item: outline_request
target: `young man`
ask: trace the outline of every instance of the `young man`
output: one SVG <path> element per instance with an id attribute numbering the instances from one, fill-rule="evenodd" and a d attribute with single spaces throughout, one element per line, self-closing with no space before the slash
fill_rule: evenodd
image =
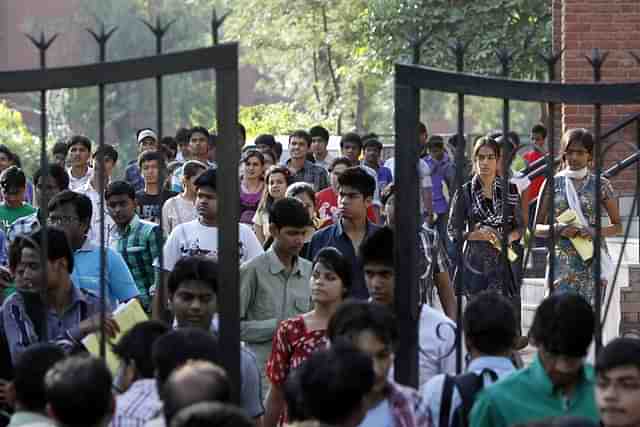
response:
<path id="1" fill-rule="evenodd" d="M 364 278 L 361 261 L 358 256 L 360 245 L 365 238 L 379 228 L 367 219 L 368 209 L 372 202 L 375 185 L 375 179 L 360 167 L 347 168 L 338 178 L 339 192 L 338 207 L 341 211 L 341 216 L 338 222 L 316 232 L 311 241 L 306 258 L 312 260 L 321 249 L 327 246 L 336 247 L 351 262 L 353 283 L 351 296 L 358 298 L 365 299 L 369 297 Z"/>
<path id="2" fill-rule="evenodd" d="M 522 156 L 528 165 L 543 157 L 547 152 L 546 142 L 547 130 L 542 124 L 537 124 L 532 127 L 530 137 L 533 144 L 533 149 Z M 528 190 L 529 216 L 530 222 L 534 220 L 535 210 L 536 204 L 540 189 L 546 177 L 543 175 L 534 179 L 529 186 Z"/>
<path id="3" fill-rule="evenodd" d="M 92 157 L 94 162 L 94 171 L 87 184 L 76 191 L 89 197 L 92 203 L 92 212 L 91 225 L 89 230 L 88 239 L 96 244 L 100 245 L 100 211 L 101 207 L 100 202 L 101 195 L 100 184 L 100 170 L 103 169 L 105 184 L 105 188 L 110 183 L 113 171 L 118 159 L 118 153 L 112 145 L 106 144 L 100 149 L 99 147 L 94 153 Z M 110 245 L 115 226 L 114 222 L 109 215 L 105 212 L 105 244 Z M 103 159 L 102 163 L 98 162 L 101 154 Z M 106 201 L 104 205 L 106 211 Z"/>
<path id="4" fill-rule="evenodd" d="M 185 128 L 179 128 L 176 132 L 175 138 L 177 145 L 178 150 L 176 156 L 176 161 L 183 162 L 187 161 L 191 157 L 188 146 L 189 142 L 189 129 Z"/>
<path id="5" fill-rule="evenodd" d="M 427 148 L 428 154 L 424 159 L 431 171 L 433 212 L 436 218 L 434 224 L 441 238 L 446 242 L 445 247 L 448 247 L 448 236 L 447 231 L 449 204 L 450 199 L 455 191 L 454 185 L 456 172 L 453 163 L 449 158 L 444 145 L 444 139 L 438 135 L 432 135 L 427 142 Z"/>
<path id="6" fill-rule="evenodd" d="M 69 175 L 63 167 L 57 164 L 50 164 L 48 168 L 47 179 L 43 179 L 43 172 L 42 167 L 35 172 L 33 179 L 35 187 L 35 194 L 36 200 L 41 204 L 47 205 L 49 201 L 55 194 L 68 189 L 69 183 Z M 41 210 L 39 209 L 30 215 L 19 218 L 10 225 L 7 234 L 8 241 L 12 243 L 19 234 L 28 234 L 38 229 L 42 223 L 46 223 L 46 218 L 41 218 Z"/>
<path id="7" fill-rule="evenodd" d="M 261 134 L 254 140 L 254 144 L 256 147 L 256 149 L 262 153 L 267 152 L 272 150 L 276 143 L 274 136 L 270 134 Z"/>
<path id="8" fill-rule="evenodd" d="M 361 164 L 366 166 L 372 169 L 376 172 L 376 176 L 379 189 L 383 189 L 394 180 L 390 170 L 386 167 L 381 165 L 381 159 L 383 146 L 381 142 L 377 139 L 377 135 L 373 134 L 364 137 L 363 148 L 363 156 L 364 158 Z"/>
<path id="9" fill-rule="evenodd" d="M 640 340 L 632 338 L 617 338 L 606 345 L 599 354 L 596 365 L 597 380 L 596 385 L 596 399 L 603 427 L 640 427 Z"/>
<path id="10" fill-rule="evenodd" d="M 108 185 L 105 195 L 109 214 L 116 226 L 115 235 L 113 241 L 113 246 L 123 258 L 129 269 L 135 281 L 141 302 L 147 312 L 151 312 L 151 289 L 156 282 L 156 271 L 153 266 L 153 262 L 159 257 L 163 242 L 163 235 L 159 225 L 140 219 L 136 212 L 136 205 L 135 192 L 132 185 L 124 181 L 116 181 Z"/>
<path id="11" fill-rule="evenodd" d="M 136 192 L 137 212 L 140 218 L 154 223 L 159 224 L 162 207 L 166 200 L 177 195 L 176 193 L 165 190 L 163 183 L 166 178 L 166 168 L 164 156 L 160 151 L 144 151 L 139 158 L 139 165 L 144 181 L 144 188 Z"/>
<path id="12" fill-rule="evenodd" d="M 46 372 L 54 365 L 65 358 L 65 352 L 60 348 L 52 344 L 36 344 L 25 350 L 20 356 L 15 367 L 15 377 L 9 385 L 9 395 L 15 409 L 8 427 L 19 427 L 36 424 L 40 427 L 54 426 L 53 420 L 47 417 L 44 381 Z"/>
<path id="13" fill-rule="evenodd" d="M 375 376 L 373 386 L 365 396 L 366 417 L 359 426 L 364 427 L 395 426 L 430 426 L 430 421 L 428 415 L 427 404 L 416 390 L 398 384 L 390 378 L 390 370 L 393 364 L 395 346 L 399 338 L 399 333 L 395 319 L 391 311 L 383 305 L 351 300 L 340 305 L 329 323 L 327 334 L 332 346 L 341 340 L 347 340 L 372 359 Z"/>
<path id="14" fill-rule="evenodd" d="M 453 377 L 446 375 L 437 375 L 427 382 L 421 389 L 424 400 L 429 403 L 429 411 L 434 427 L 459 427 L 461 419 L 467 426 L 469 413 L 465 412 L 471 409 L 475 396 L 483 387 L 487 387 L 498 379 L 503 378 L 515 372 L 515 368 L 510 358 L 517 333 L 516 320 L 510 302 L 499 294 L 494 292 L 484 292 L 473 299 L 466 307 L 463 318 L 464 340 L 470 359 L 465 376 Z M 470 383 L 464 379 L 475 378 L 483 382 L 474 381 L 476 388 L 469 390 L 468 385 L 463 394 L 460 389 Z M 472 396 L 467 395 L 472 392 Z"/>
<path id="15" fill-rule="evenodd" d="M 311 277 L 312 263 L 299 256 L 304 244 L 306 228 L 311 224 L 310 215 L 299 200 L 291 198 L 285 198 L 275 202 L 270 210 L 269 216 L 271 236 L 275 239 L 272 245 L 267 251 L 241 266 L 240 271 L 240 296 L 241 339 L 247 343 L 256 355 L 263 379 L 266 384 L 265 365 L 272 351 L 272 338 L 280 321 L 309 311 L 311 294 L 309 282 Z"/>
<path id="16" fill-rule="evenodd" d="M 68 352 L 82 348 L 80 341 L 87 335 L 100 329 L 100 309 L 99 298 L 93 293 L 77 288 L 72 282 L 70 275 L 74 268 L 73 254 L 64 232 L 58 229 L 45 227 L 29 235 L 29 239 L 23 239 L 21 246 L 21 263 L 24 267 L 23 280 L 27 286 L 40 292 L 17 292 L 8 297 L 3 306 L 2 319 L 10 353 L 14 364 L 18 361 L 25 349 L 36 343 L 50 341 Z M 46 281 L 43 282 L 43 267 L 41 263 L 40 248 L 45 231 L 47 234 L 48 249 L 47 272 Z M 109 336 L 114 336 L 119 329 L 117 324 L 108 316 L 106 324 L 106 330 Z"/>
<path id="17" fill-rule="evenodd" d="M 439 311 L 423 304 L 421 308 L 419 322 L 419 384 L 423 385 L 437 374 L 453 374 L 455 370 L 455 323 Z M 363 241 L 360 251 L 366 283 L 372 301 L 386 306 L 393 310 L 395 299 L 394 240 L 393 232 L 388 226 L 374 232 Z"/>
<path id="18" fill-rule="evenodd" d="M 48 404 L 48 414 L 59 425 L 75 427 L 106 427 L 109 423 L 115 410 L 115 398 L 112 391 L 112 376 L 104 360 L 91 356 L 75 356 L 59 362 L 48 371 L 45 380 L 45 387 Z"/>
<path id="19" fill-rule="evenodd" d="M 289 138 L 289 149 L 290 158 L 285 165 L 291 170 L 292 176 L 292 183 L 299 182 L 306 182 L 313 186 L 314 191 L 318 192 L 329 186 L 329 181 L 327 171 L 323 168 L 307 160 L 307 156 L 311 143 L 311 137 L 305 130 L 299 130 L 292 133 Z"/>
<path id="20" fill-rule="evenodd" d="M 210 135 L 208 130 L 201 126 L 195 126 L 190 131 L 188 148 L 191 156 L 191 160 L 196 160 L 203 164 L 207 165 L 208 168 L 215 169 L 217 164 L 209 162 L 209 141 Z M 176 170 L 171 178 L 171 188 L 173 192 L 178 193 L 183 192 L 182 177 L 184 174 L 184 165 Z"/>
<path id="21" fill-rule="evenodd" d="M 0 205 L 0 230 L 6 235 L 11 224 L 20 218 L 28 216 L 34 213 L 36 209 L 24 202 L 24 196 L 26 189 L 26 177 L 23 171 L 14 165 L 4 170 L 0 176 L 0 187 L 4 201 Z"/>
<path id="22" fill-rule="evenodd" d="M 92 214 L 92 205 L 90 200 L 87 196 L 67 190 L 57 193 L 48 203 L 49 214 L 48 223 L 59 227 L 65 232 L 74 255 L 74 268 L 71 276 L 74 284 L 80 288 L 89 290 L 96 294 L 100 293 L 100 247 L 88 240 L 87 235 Z M 106 257 L 105 274 L 108 298 L 113 305 L 127 301 L 139 295 L 138 291 L 132 276 L 121 255 L 111 248 L 105 247 Z"/>
<path id="23" fill-rule="evenodd" d="M 76 135 L 71 138 L 68 145 L 69 149 L 68 154 L 68 164 L 71 166 L 67 169 L 70 179 L 70 183 L 69 188 L 75 191 L 86 185 L 92 175 L 93 170 L 89 167 L 89 162 L 91 155 L 91 141 L 86 136 Z"/>
<path id="24" fill-rule="evenodd" d="M 52 163 L 56 164 L 64 168 L 65 166 L 67 156 L 69 148 L 67 144 L 64 140 L 60 140 L 56 142 L 52 149 Z"/>
<path id="25" fill-rule="evenodd" d="M 136 138 L 138 145 L 138 156 L 147 151 L 158 151 L 159 146 L 157 134 L 151 128 L 144 128 L 137 131 Z M 143 189 L 145 183 L 139 167 L 137 159 L 131 161 L 125 170 L 125 180 L 134 186 L 135 190 L 139 191 Z"/>
<path id="26" fill-rule="evenodd" d="M 162 403 L 159 396 L 154 375 L 154 367 L 150 356 L 154 342 L 170 330 L 168 326 L 162 322 L 156 321 L 146 321 L 135 325 L 121 337 L 117 344 L 113 345 L 113 352 L 120 362 L 119 375 L 115 379 L 114 388 L 122 394 L 117 395 L 116 409 L 112 422 L 112 427 L 142 427 L 162 410 Z"/>
<path id="27" fill-rule="evenodd" d="M 310 148 L 313 155 L 315 164 L 322 167 L 327 171 L 335 158 L 328 153 L 327 148 L 330 136 L 328 130 L 321 126 L 314 126 L 309 131 L 311 138 L 311 146 Z"/>
<path id="28" fill-rule="evenodd" d="M 5 144 L 0 144 L 0 173 L 7 169 L 9 167 L 15 164 L 15 155 Z"/>
<path id="29" fill-rule="evenodd" d="M 515 424 L 541 420 L 545 418 L 564 415 L 583 416 L 597 422 L 598 414 L 594 396 L 594 375 L 593 368 L 584 362 L 594 331 L 594 316 L 592 306 L 578 294 L 559 294 L 547 298 L 538 306 L 529 335 L 534 344 L 538 348 L 538 352 L 532 364 L 483 390 L 477 397 L 471 412 L 470 423 L 471 427 L 506 427 Z"/>
<path id="30" fill-rule="evenodd" d="M 183 192 L 167 200 L 163 206 L 162 210 L 163 220 L 162 224 L 164 233 L 168 236 L 175 227 L 181 224 L 197 219 L 197 212 L 195 207 L 196 191 L 194 183 L 195 179 L 203 172 L 207 169 L 207 165 L 195 160 L 190 160 L 185 163 L 183 169 L 182 184 Z"/>

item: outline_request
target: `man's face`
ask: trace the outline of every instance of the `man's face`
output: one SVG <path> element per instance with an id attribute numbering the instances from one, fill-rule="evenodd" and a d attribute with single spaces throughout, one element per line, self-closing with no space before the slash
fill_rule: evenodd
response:
<path id="1" fill-rule="evenodd" d="M 375 380 L 371 392 L 379 393 L 383 391 L 387 384 L 389 371 L 393 362 L 393 349 L 387 345 L 371 331 L 366 330 L 353 337 L 353 344 L 358 350 L 371 357 L 373 364 L 375 376 Z"/>
<path id="2" fill-rule="evenodd" d="M 48 223 L 51 225 L 61 228 L 65 233 L 70 244 L 74 250 L 82 246 L 89 227 L 89 223 L 82 223 L 79 218 L 74 206 L 70 203 L 66 203 L 58 206 L 57 208 L 49 212 Z"/>
<path id="3" fill-rule="evenodd" d="M 37 290 L 52 289 L 58 286 L 60 277 L 62 270 L 66 271 L 66 263 L 63 257 L 52 262 L 50 261 L 47 262 L 47 282 L 43 285 L 43 277 L 42 266 L 39 252 L 31 248 L 23 248 L 21 254 L 21 267 L 25 269 L 22 274 L 22 282 L 27 289 Z"/>
<path id="4" fill-rule="evenodd" d="M 349 219 L 358 219 L 366 217 L 368 207 L 371 201 L 371 197 L 365 198 L 363 194 L 353 187 L 343 186 L 338 189 L 338 207 L 342 212 L 343 217 Z"/>
<path id="5" fill-rule="evenodd" d="M 142 153 L 146 151 L 157 151 L 158 149 L 158 143 L 154 138 L 149 136 L 150 137 L 146 137 L 138 144 L 139 153 Z"/>
<path id="6" fill-rule="evenodd" d="M 378 165 L 380 162 L 380 158 L 381 154 L 380 150 L 377 147 L 369 146 L 368 147 L 364 149 L 364 159 L 366 163 L 374 165 Z"/>
<path id="7" fill-rule="evenodd" d="M 104 167 L 104 175 L 107 180 L 111 178 L 115 166 L 115 162 L 110 156 L 105 156 L 102 163 Z M 96 178 L 98 179 L 101 167 L 101 164 L 96 157 L 94 160 L 94 173 Z"/>
<path id="8" fill-rule="evenodd" d="M 213 188 L 205 186 L 197 188 L 196 193 L 196 207 L 198 215 L 202 216 L 205 220 L 211 220 L 215 221 L 217 218 L 217 212 L 218 208 L 217 203 L 217 192 Z"/>
<path id="9" fill-rule="evenodd" d="M 0 153 L 0 172 L 3 171 L 13 164 L 12 163 L 8 156 L 4 153 Z"/>
<path id="10" fill-rule="evenodd" d="M 531 142 L 536 145 L 540 147 L 544 146 L 545 140 L 544 136 L 541 134 L 536 132 L 532 132 L 534 133 L 531 133 Z"/>
<path id="11" fill-rule="evenodd" d="M 119 195 L 112 195 L 107 201 L 107 206 L 109 214 L 117 225 L 121 227 L 128 225 L 135 215 L 136 204 L 135 200 L 133 200 L 127 195 L 121 194 Z"/>
<path id="12" fill-rule="evenodd" d="M 211 321 L 217 310 L 217 297 L 209 285 L 201 281 L 195 280 L 188 280 L 180 284 L 174 294 L 170 296 L 171 305 L 177 324 L 179 328 L 188 327 L 197 327 L 208 331 L 210 329 Z"/>
<path id="13" fill-rule="evenodd" d="M 86 167 L 89 161 L 90 153 L 88 149 L 83 145 L 78 143 L 70 147 L 68 155 L 68 161 L 71 167 Z"/>
<path id="14" fill-rule="evenodd" d="M 598 374 L 596 386 L 596 399 L 604 427 L 631 427 L 640 425 L 640 368 L 631 365 L 614 368 Z"/>
<path id="15" fill-rule="evenodd" d="M 541 345 L 539 348 L 539 356 L 542 364 L 545 370 L 555 387 L 566 387 L 578 382 L 583 370 L 583 358 L 562 355 L 549 352 Z"/>
<path id="16" fill-rule="evenodd" d="M 191 136 L 189 142 L 189 149 L 192 156 L 196 158 L 203 158 L 208 156 L 208 150 L 209 148 L 207 135 L 200 132 L 194 132 Z"/>
<path id="17" fill-rule="evenodd" d="M 159 165 L 157 160 L 152 160 L 148 161 L 144 161 L 141 166 L 141 173 L 146 183 L 151 184 L 157 184 L 159 181 L 159 176 L 160 170 Z"/>
<path id="18" fill-rule="evenodd" d="M 332 189 L 333 188 L 337 193 L 339 184 L 338 182 L 339 178 L 344 172 L 348 167 L 344 164 L 338 164 L 333 167 L 333 168 L 330 176 Z"/>
<path id="19" fill-rule="evenodd" d="M 393 226 L 395 223 L 395 218 L 394 199 L 395 195 L 393 195 L 388 198 L 386 203 L 385 206 L 385 211 L 387 223 L 388 225 Z"/>
<path id="20" fill-rule="evenodd" d="M 302 159 L 306 158 L 307 153 L 308 149 L 307 143 L 305 139 L 300 137 L 292 137 L 289 143 L 289 147 L 290 157 L 293 159 Z"/>
<path id="21" fill-rule="evenodd" d="M 262 153 L 268 152 L 271 150 L 271 146 L 267 144 L 257 144 L 256 147 L 257 150 Z"/>
<path id="22" fill-rule="evenodd" d="M 373 262 L 369 262 L 364 265 L 365 282 L 371 298 L 375 302 L 386 305 L 392 305 L 394 301 L 394 273 L 393 266 L 389 266 L 381 263 Z"/>
<path id="23" fill-rule="evenodd" d="M 3 186 L 2 190 L 2 194 L 4 198 L 6 205 L 13 208 L 17 208 L 22 206 L 26 190 L 26 186 L 18 187 L 10 186 L 5 189 Z"/>
<path id="24" fill-rule="evenodd" d="M 49 200 L 56 194 L 61 191 L 55 179 L 51 176 L 47 176 L 46 183 L 42 176 L 35 185 L 35 194 L 36 200 L 40 200 L 41 197 L 44 197 L 43 205 L 47 205 Z"/>
<path id="25" fill-rule="evenodd" d="M 429 147 L 429 153 L 433 159 L 440 161 L 444 158 L 445 149 L 444 151 L 444 146 L 441 144 L 431 144 Z"/>
<path id="26" fill-rule="evenodd" d="M 420 146 L 426 146 L 428 139 L 428 131 L 424 131 L 426 132 L 422 132 L 419 134 L 419 138 Z"/>
<path id="27" fill-rule="evenodd" d="M 291 227 L 287 226 L 280 228 L 272 224 L 270 229 L 271 233 L 274 238 L 274 243 L 280 251 L 291 256 L 298 256 L 304 245 L 306 228 Z"/>
<path id="28" fill-rule="evenodd" d="M 322 155 L 326 153 L 327 143 L 322 137 L 318 136 L 313 136 L 311 139 L 311 146 L 310 148 L 312 153 L 316 155 Z"/>
<path id="29" fill-rule="evenodd" d="M 351 142 L 347 141 L 348 142 L 344 142 L 341 148 L 342 154 L 345 157 L 349 158 L 350 161 L 354 162 L 358 162 L 361 151 L 361 148 L 359 144 L 355 142 Z"/>

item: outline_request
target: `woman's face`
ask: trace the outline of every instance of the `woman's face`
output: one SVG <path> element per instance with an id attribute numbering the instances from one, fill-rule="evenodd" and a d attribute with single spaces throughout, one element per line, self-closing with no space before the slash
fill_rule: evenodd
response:
<path id="1" fill-rule="evenodd" d="M 281 173 L 273 173 L 269 176 L 268 187 L 268 191 L 273 199 L 278 200 L 284 197 L 287 187 L 286 177 Z"/>
<path id="2" fill-rule="evenodd" d="M 267 154 L 263 153 L 264 159 L 265 160 L 264 167 L 264 171 L 268 170 L 269 168 L 275 164 L 275 159 L 269 154 Z"/>
<path id="3" fill-rule="evenodd" d="M 564 156 L 565 161 L 568 165 L 571 170 L 580 170 L 586 167 L 589 163 L 591 159 L 591 156 L 588 151 L 580 141 L 572 141 L 567 147 Z"/>
<path id="4" fill-rule="evenodd" d="M 314 303 L 324 304 L 339 303 L 344 299 L 345 291 L 342 279 L 330 268 L 326 266 L 321 262 L 317 262 L 313 268 L 311 279 L 311 296 Z"/>
<path id="5" fill-rule="evenodd" d="M 498 158 L 494 150 L 490 147 L 485 145 L 480 148 L 476 154 L 474 161 L 475 170 L 478 175 L 488 177 L 493 177 L 497 174 Z"/>
<path id="6" fill-rule="evenodd" d="M 316 217 L 315 207 L 315 203 L 314 202 L 307 193 L 300 193 L 295 196 L 296 199 L 300 201 L 308 212 L 310 217 L 312 219 Z"/>
<path id="7" fill-rule="evenodd" d="M 244 173 L 246 178 L 251 179 L 258 179 L 262 177 L 264 170 L 264 165 L 259 158 L 254 156 L 255 157 L 249 157 L 245 162 Z"/>

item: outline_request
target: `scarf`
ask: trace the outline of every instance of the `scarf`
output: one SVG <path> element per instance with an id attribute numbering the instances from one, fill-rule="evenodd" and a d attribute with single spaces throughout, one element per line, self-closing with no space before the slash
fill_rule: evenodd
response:
<path id="1" fill-rule="evenodd" d="M 515 208 L 518 201 L 518 194 L 507 190 L 507 206 L 504 213 L 507 216 L 503 217 L 502 193 L 503 195 L 502 178 L 498 176 L 494 179 L 492 190 L 492 202 L 490 206 L 487 206 L 484 201 L 485 198 L 483 193 L 482 182 L 478 175 L 474 175 L 471 182 L 471 196 L 472 212 L 481 224 L 494 228 L 502 233 L 504 225 L 514 223 Z"/>

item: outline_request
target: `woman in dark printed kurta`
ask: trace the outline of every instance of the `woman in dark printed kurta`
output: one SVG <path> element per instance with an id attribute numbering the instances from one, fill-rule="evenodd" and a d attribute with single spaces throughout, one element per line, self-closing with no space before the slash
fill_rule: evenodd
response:
<path id="1" fill-rule="evenodd" d="M 274 336 L 271 356 L 268 360 L 266 374 L 272 384 L 266 402 L 266 411 L 262 427 L 272 427 L 285 424 L 286 416 L 283 386 L 290 373 L 309 357 L 316 350 L 325 348 L 327 344 L 326 335 L 326 330 L 330 318 L 349 292 L 351 285 L 351 267 L 347 259 L 335 248 L 329 247 L 321 250 L 317 255 L 314 262 L 311 280 L 311 294 L 315 309 L 308 313 L 282 321 L 278 327 Z"/>

